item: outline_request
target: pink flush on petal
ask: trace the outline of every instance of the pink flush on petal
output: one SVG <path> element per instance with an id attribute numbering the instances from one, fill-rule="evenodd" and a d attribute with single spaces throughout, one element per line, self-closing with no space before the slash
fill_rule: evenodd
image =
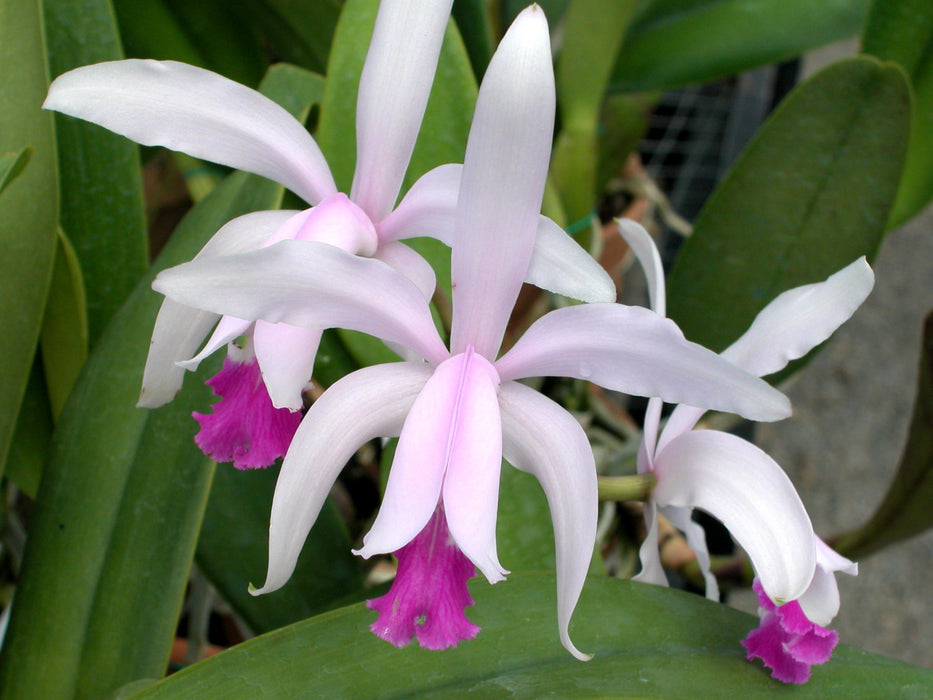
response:
<path id="1" fill-rule="evenodd" d="M 370 628 L 374 634 L 398 647 L 406 646 L 415 636 L 422 647 L 435 650 L 456 646 L 460 641 L 474 638 L 481 629 L 467 619 L 464 613 L 465 608 L 474 603 L 465 584 L 476 573 L 473 564 L 460 550 L 451 538 L 442 506 L 438 506 L 425 528 L 408 544 L 395 552 L 398 562 L 398 572 L 389 592 L 380 598 L 368 601 L 367 606 L 380 614 Z"/>
<path id="2" fill-rule="evenodd" d="M 777 607 L 765 594 L 760 582 L 756 579 L 753 586 L 759 598 L 761 621 L 759 627 L 751 632 L 742 643 L 747 651 L 747 659 L 760 658 L 772 672 L 772 677 L 786 683 L 803 684 L 810 678 L 810 666 L 822 664 L 828 661 L 838 641 L 838 634 L 808 620 L 796 600 Z"/>
<path id="3" fill-rule="evenodd" d="M 206 455 L 219 462 L 232 462 L 237 469 L 268 467 L 285 454 L 302 419 L 301 411 L 293 412 L 286 408 L 276 409 L 269 398 L 257 361 L 254 357 L 242 362 L 228 357 L 224 361 L 221 371 L 206 382 L 221 399 L 210 414 L 192 413 L 202 428 L 195 437 L 195 442 Z"/>

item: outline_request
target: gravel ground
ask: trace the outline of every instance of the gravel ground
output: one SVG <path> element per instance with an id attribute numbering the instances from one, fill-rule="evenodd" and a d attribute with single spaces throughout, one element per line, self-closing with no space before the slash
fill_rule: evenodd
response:
<path id="1" fill-rule="evenodd" d="M 889 236 L 875 262 L 876 287 L 864 305 L 836 335 L 822 353 L 793 379 L 786 392 L 794 404 L 795 417 L 777 424 L 758 426 L 756 442 L 783 466 L 797 487 L 819 534 L 829 536 L 859 525 L 870 516 L 881 499 L 894 472 L 906 436 L 914 399 L 922 321 L 933 306 L 933 207 Z M 933 589 L 928 582 L 933 565 L 933 530 L 913 539 L 893 545 L 861 562 L 859 577 L 838 576 L 843 607 L 834 624 L 843 643 L 933 668 Z M 750 612 L 756 607 L 751 596 L 743 593 L 730 602 Z"/>

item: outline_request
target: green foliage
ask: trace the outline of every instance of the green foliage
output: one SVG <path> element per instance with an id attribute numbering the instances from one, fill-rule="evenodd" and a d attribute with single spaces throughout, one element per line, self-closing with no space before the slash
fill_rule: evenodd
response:
<path id="1" fill-rule="evenodd" d="M 57 420 L 87 357 L 88 339 L 88 325 L 85 289 L 80 265 L 74 248 L 63 232 L 59 229 L 55 260 L 41 335 L 41 348 L 44 370 L 53 417 Z"/>
<path id="2" fill-rule="evenodd" d="M 0 0 L 0 61 L 5 66 L 16 66 L 16 70 L 7 70 L 0 84 L 0 155 L 32 149 L 28 167 L 23 168 L 25 155 L 14 156 L 13 163 L 5 159 L 4 187 L 0 202 L 0 314 L 5 325 L 0 344 L 3 366 L 0 375 L 0 466 L 4 463 L 31 368 L 45 308 L 55 251 L 58 201 L 54 135 L 50 115 L 37 112 L 37 106 L 43 101 L 47 87 L 46 61 L 41 30 L 41 8 L 38 0 Z M 21 169 L 15 180 L 10 176 Z"/>
<path id="3" fill-rule="evenodd" d="M 725 77 L 763 65 L 794 57 L 807 50 L 838 40 L 854 36 L 862 29 L 870 0 L 824 0 L 818 3 L 806 0 L 654 0 L 641 3 L 639 12 L 618 55 L 612 79 L 612 89 L 621 93 L 672 88 Z"/>
<path id="4" fill-rule="evenodd" d="M 794 90 L 769 119 L 706 204 L 668 279 L 668 312 L 689 338 L 719 352 L 741 335 L 762 308 L 785 289 L 822 280 L 864 254 L 871 258 L 880 244 L 897 187 L 907 142 L 909 97 L 901 69 L 866 58 L 855 58 L 833 64 Z"/>
<path id="5" fill-rule="evenodd" d="M 0 193 L 21 173 L 26 166 L 31 156 L 32 151 L 30 147 L 25 147 L 17 151 L 6 154 L 0 158 Z"/>
<path id="6" fill-rule="evenodd" d="M 933 690 L 933 672 L 849 648 L 838 649 L 829 664 L 816 668 L 808 685 L 788 689 L 769 677 L 760 665 L 748 663 L 739 642 L 757 623 L 758 619 L 684 592 L 605 578 L 590 578 L 574 617 L 572 632 L 577 646 L 595 656 L 588 664 L 573 659 L 557 640 L 554 577 L 544 575 L 516 575 L 493 587 L 478 578 L 469 586 L 477 607 L 468 609 L 468 617 L 483 628 L 478 637 L 440 654 L 413 646 L 398 650 L 366 631 L 376 615 L 361 604 L 343 608 L 250 641 L 137 692 L 138 700 L 197 697 L 204 700 L 254 697 L 260 687 L 264 698 L 301 697 L 311 693 L 324 697 L 535 698 L 546 696 L 626 697 L 680 699 L 703 697 L 770 697 L 783 690 L 798 698 L 858 697 L 927 698 Z"/>
<path id="7" fill-rule="evenodd" d="M 889 224 L 892 228 L 905 222 L 920 211 L 933 197 L 933 5 L 925 0 L 877 0 L 873 3 L 863 40 L 863 51 L 879 58 L 898 62 L 910 77 L 913 93 L 910 142 L 900 187 Z"/>

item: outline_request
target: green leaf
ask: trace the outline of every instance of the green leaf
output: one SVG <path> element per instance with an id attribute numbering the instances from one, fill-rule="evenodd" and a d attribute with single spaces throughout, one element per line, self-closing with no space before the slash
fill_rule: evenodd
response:
<path id="1" fill-rule="evenodd" d="M 328 64 L 328 57 L 334 33 L 343 3 L 341 0 L 257 0 L 244 8 L 255 24 L 262 32 L 281 59 L 323 74 Z"/>
<path id="2" fill-rule="evenodd" d="M 359 80 L 374 25 L 378 3 L 374 0 L 349 0 L 345 5 L 335 36 L 328 68 L 328 77 L 321 109 L 317 138 L 340 190 L 349 192 L 356 161 L 355 114 Z M 424 119 L 402 189 L 403 193 L 422 174 L 443 163 L 462 163 L 477 90 L 468 56 L 453 22 L 448 25 Z M 363 365 L 397 361 L 398 357 L 375 338 L 348 331 L 340 331 L 339 335 L 356 361 Z M 438 286 L 449 293 L 449 252 L 435 241 L 412 241 L 411 245 L 430 262 L 438 277 Z"/>
<path id="3" fill-rule="evenodd" d="M 564 26 L 564 41 L 556 75 L 561 122 L 561 130 L 556 141 L 551 166 L 551 174 L 560 194 L 569 222 L 576 222 L 591 215 L 595 207 L 598 188 L 603 184 L 597 182 L 599 155 L 598 131 L 601 108 L 615 57 L 625 37 L 630 22 L 638 4 L 635 0 L 574 0 L 566 12 Z"/>
<path id="4" fill-rule="evenodd" d="M 873 3 L 863 40 L 863 51 L 882 59 L 896 61 L 906 70 L 911 79 L 913 94 L 911 133 L 906 162 L 899 192 L 890 221 L 890 228 L 898 226 L 914 216 L 933 198 L 933 4 L 924 0 L 879 0 Z"/>
<path id="5" fill-rule="evenodd" d="M 208 61 L 195 43 L 185 32 L 167 4 L 166 0 L 113 0 L 113 4 L 127 56 L 132 57 L 176 60 L 206 68 Z"/>
<path id="6" fill-rule="evenodd" d="M 33 366 L 19 412 L 16 426 L 7 457 L 4 476 L 13 482 L 27 495 L 34 500 L 37 496 L 41 475 L 50 453 L 53 423 L 45 381 L 38 357 Z"/>
<path id="7" fill-rule="evenodd" d="M 170 404 L 153 412 L 135 408 L 151 330 L 162 299 L 148 288 L 157 269 L 190 259 L 223 223 L 246 212 L 274 207 L 282 200 L 282 187 L 262 178 L 235 172 L 186 216 L 148 276 L 139 284 L 101 338 L 63 412 L 49 464 L 43 476 L 10 624 L 0 659 L 0 697 L 58 698 L 101 697 L 135 678 L 162 675 L 166 666 L 213 469 L 193 444 L 191 409 L 207 405 L 209 390 L 196 380 Z"/>
<path id="8" fill-rule="evenodd" d="M 855 58 L 835 63 L 795 89 L 768 120 L 706 204 L 668 279 L 668 312 L 689 338 L 719 352 L 740 336 L 761 309 L 783 290 L 822 280 L 864 254 L 871 258 L 881 242 L 900 174 L 908 134 L 909 94 L 900 68 L 868 58 Z"/>
<path id="9" fill-rule="evenodd" d="M 240 3 L 231 3 L 224 0 L 200 0 L 194 3 L 183 0 L 167 0 L 168 7 L 183 31 L 193 42 L 204 57 L 208 67 L 240 83 L 255 87 L 262 78 L 268 63 L 263 45 L 248 14 Z"/>
<path id="10" fill-rule="evenodd" d="M 487 3 L 482 0 L 454 0 L 452 8 L 452 14 L 461 35 L 471 63 L 476 80 L 480 79 L 484 73 L 494 51 L 493 29 L 490 22 L 490 14 L 488 10 Z"/>
<path id="11" fill-rule="evenodd" d="M 362 589 L 363 582 L 344 526 L 331 502 L 327 501 L 304 544 L 295 570 L 285 587 L 267 595 L 253 596 L 248 593 L 248 581 L 258 585 L 265 579 L 267 557 L 269 519 L 274 488 L 278 473 L 277 468 L 239 472 L 230 465 L 220 465 L 217 470 L 197 549 L 197 560 L 202 571 L 223 597 L 257 634 L 290 624 L 332 607 L 335 601 Z"/>
<path id="12" fill-rule="evenodd" d="M 61 207 L 61 225 L 74 247 L 81 265 L 86 292 L 88 336 L 92 347 L 112 316 L 129 295 L 148 267 L 148 246 L 138 148 L 126 139 L 87 122 L 56 113 Z M 110 0 L 44 0 L 44 15 L 51 75 L 56 76 L 79 66 L 124 58 Z M 50 373 L 50 386 L 55 386 Z"/>
<path id="13" fill-rule="evenodd" d="M 933 311 L 925 319 L 916 399 L 906 444 L 893 480 L 883 500 L 867 523 L 857 530 L 842 535 L 835 540 L 835 547 L 847 557 L 861 559 L 895 542 L 915 536 L 933 527 L 933 512 L 929 507 L 933 499 Z"/>
<path id="14" fill-rule="evenodd" d="M 37 0 L 0 0 L 0 64 L 6 67 L 0 86 L 0 153 L 20 152 L 25 146 L 33 150 L 29 165 L 14 180 L 7 182 L 0 199 L 0 316 L 4 326 L 0 346 L 3 368 L 0 374 L 0 463 L 4 462 L 33 360 L 44 311 L 54 256 L 58 206 L 54 138 L 51 116 L 39 110 L 47 89 L 47 73 L 41 26 L 40 5 Z"/>
<path id="15" fill-rule="evenodd" d="M 44 371 L 48 389 L 53 418 L 57 421 L 75 382 L 87 358 L 88 348 L 88 321 L 86 307 L 84 283 L 80 264 L 73 246 L 63 232 L 59 228 L 57 250 L 40 340 Z"/>
<path id="16" fill-rule="evenodd" d="M 860 32 L 867 14 L 869 0 L 824 0 L 817 3 L 809 0 L 654 0 L 644 3 L 617 58 L 612 80 L 613 89 L 620 92 L 637 92 L 678 87 L 691 83 L 714 80 L 759 66 L 791 58 L 818 46 L 853 36 Z"/>
<path id="17" fill-rule="evenodd" d="M 0 193 L 2 193 L 6 186 L 20 174 L 26 166 L 32 154 L 32 149 L 28 147 L 24 147 L 18 151 L 9 153 L 0 157 Z"/>
<path id="18" fill-rule="evenodd" d="M 497 523 L 497 549 L 500 562 L 511 572 L 553 571 L 555 567 L 555 548 L 551 518 L 546 497 L 542 488 L 534 476 L 516 469 L 507 463 L 503 463 L 500 477 L 499 504 Z"/>
<path id="19" fill-rule="evenodd" d="M 749 663 L 739 642 L 757 623 L 757 618 L 680 591 L 606 578 L 589 578 L 571 628 L 576 645 L 595 656 L 588 664 L 575 660 L 561 647 L 557 639 L 554 577 L 549 575 L 517 575 L 493 587 L 476 578 L 470 587 L 477 607 L 468 609 L 468 616 L 483 628 L 478 637 L 441 653 L 411 646 L 398 650 L 367 631 L 376 614 L 360 604 L 338 610 L 245 643 L 184 670 L 136 694 L 139 700 L 195 697 L 203 700 L 252 697 L 259 691 L 266 698 L 302 697 L 312 694 L 324 697 L 442 698 L 471 696 L 487 698 L 591 697 L 688 699 L 716 697 L 766 698 L 783 691 L 797 698 L 873 697 L 878 698 L 927 698 L 933 691 L 933 672 L 847 647 L 838 648 L 829 664 L 814 668 L 810 683 L 790 689 L 770 678 L 759 663 Z"/>

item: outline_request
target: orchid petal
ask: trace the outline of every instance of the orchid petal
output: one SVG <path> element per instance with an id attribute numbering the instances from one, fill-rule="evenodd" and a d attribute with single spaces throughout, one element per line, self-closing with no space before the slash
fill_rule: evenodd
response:
<path id="1" fill-rule="evenodd" d="M 171 401 L 182 386 L 185 370 L 175 363 L 191 356 L 197 349 L 218 318 L 217 314 L 189 307 L 169 299 L 164 299 L 155 322 L 149 351 L 143 375 L 142 386 L 137 406 L 148 408 L 157 408 Z"/>
<path id="2" fill-rule="evenodd" d="M 328 244 L 302 241 L 283 241 L 254 252 L 186 263 L 161 272 L 153 283 L 154 289 L 184 304 L 239 317 L 319 329 L 337 327 L 360 331 L 406 346 L 434 364 L 449 356 L 438 335 L 427 303 L 415 285 L 381 261 L 355 256 Z"/>
<path id="3" fill-rule="evenodd" d="M 425 300 L 430 301 L 436 288 L 436 278 L 433 268 L 422 256 L 405 244 L 393 241 L 381 245 L 373 257 L 385 263 L 410 280 L 418 288 Z"/>
<path id="4" fill-rule="evenodd" d="M 499 563 L 496 546 L 496 526 L 499 484 L 502 458 L 502 432 L 497 392 L 499 380 L 493 367 L 486 359 L 469 349 L 462 357 L 461 382 L 458 392 L 455 420 L 449 432 L 448 464 L 443 486 L 443 500 L 450 533 L 460 549 L 486 577 L 491 584 L 502 580 L 506 572 Z"/>
<path id="5" fill-rule="evenodd" d="M 733 435 L 716 431 L 692 431 L 673 440 L 657 457 L 654 471 L 658 481 L 652 496 L 659 505 L 700 508 L 721 520 L 749 556 L 764 587 L 772 599 L 780 603 L 798 598 L 810 585 L 816 566 L 816 557 L 810 520 L 790 480 L 770 457 L 752 444 Z"/>
<path id="6" fill-rule="evenodd" d="M 858 565 L 837 553 L 817 537 L 815 541 L 817 562 L 817 568 L 809 588 L 797 601 L 808 619 L 820 626 L 828 626 L 839 611 L 840 603 L 839 593 L 835 573 L 840 571 L 852 575 L 857 575 Z"/>
<path id="7" fill-rule="evenodd" d="M 366 257 L 371 256 L 377 249 L 379 242 L 374 226 L 366 214 L 343 193 L 336 193 L 309 210 L 293 218 L 264 245 L 270 245 L 280 240 L 289 239 L 327 243 L 346 251 Z"/>
<path id="8" fill-rule="evenodd" d="M 206 70 L 178 62 L 130 59 L 81 67 L 59 76 L 52 84 L 43 107 L 93 122 L 144 145 L 161 146 L 267 177 L 282 184 L 313 205 L 334 192 L 336 188 L 326 162 L 317 145 L 302 125 L 284 109 L 260 93 Z"/>
<path id="9" fill-rule="evenodd" d="M 415 182 L 395 209 L 378 223 L 377 228 L 381 242 L 420 237 L 429 237 L 439 240 L 448 246 L 452 245 L 456 210 L 460 187 L 463 166 L 459 164 L 445 164 L 428 171 Z"/>
<path id="10" fill-rule="evenodd" d="M 216 351 L 247 332 L 252 324 L 251 321 L 223 315 L 207 342 L 197 355 L 188 360 L 176 362 L 178 366 L 190 371 L 196 370 L 201 362 Z"/>
<path id="11" fill-rule="evenodd" d="M 801 286 L 787 291 L 777 297 L 760 312 L 750 327 L 739 339 L 723 352 L 722 356 L 757 376 L 763 376 L 779 371 L 790 361 L 801 357 L 826 339 L 855 312 L 871 291 L 874 281 L 874 275 L 866 260 L 862 257 L 820 283 Z"/>
<path id="12" fill-rule="evenodd" d="M 281 468 L 273 499 L 269 534 L 270 546 L 268 570 L 264 587 L 250 592 L 256 595 L 276 590 L 286 583 L 293 571 L 303 544 L 338 474 L 356 450 L 364 443 L 374 438 L 397 435 L 418 393 L 432 373 L 428 366 L 411 363 L 394 363 L 363 368 L 344 377 L 333 385 L 312 405 L 295 435 Z"/>
<path id="13" fill-rule="evenodd" d="M 657 451 L 657 438 L 663 406 L 663 401 L 657 397 L 651 397 L 646 408 L 643 424 L 643 440 L 642 445 L 644 456 L 642 459 L 641 450 L 639 456 L 644 464 L 638 463 L 638 469 L 640 473 L 653 464 L 654 456 Z"/>
<path id="14" fill-rule="evenodd" d="M 270 399 L 275 408 L 288 408 L 295 412 L 303 407 L 302 392 L 311 378 L 315 359 L 322 334 L 321 330 L 297 327 L 281 323 L 271 323 L 260 320 L 256 322 L 253 336 L 254 349 Z"/>
<path id="15" fill-rule="evenodd" d="M 142 382 L 142 387 L 138 405 L 142 407 L 156 408 L 172 400 L 183 383 L 184 369 L 177 364 L 191 357 L 217 320 L 217 314 L 204 312 L 166 299 L 160 309 L 154 327 Z M 216 232 L 198 254 L 195 259 L 205 259 L 215 256 L 255 249 L 274 231 L 295 213 L 284 211 L 262 211 L 252 213 L 233 219 Z"/>
<path id="16" fill-rule="evenodd" d="M 625 218 L 619 218 L 615 220 L 619 233 L 625 240 L 641 265 L 646 279 L 651 309 L 662 316 L 666 316 L 665 276 L 659 252 L 650 234 L 638 223 L 633 220 Z"/>
<path id="17" fill-rule="evenodd" d="M 452 435 L 458 427 L 458 413 L 462 384 L 463 356 L 457 356 L 442 363 L 436 368 L 413 404 L 405 421 L 390 471 L 383 500 L 375 521 L 363 540 L 363 547 L 355 553 L 366 558 L 376 554 L 396 551 L 413 540 L 429 521 L 439 502 L 444 477 L 449 461 Z"/>
<path id="18" fill-rule="evenodd" d="M 671 403 L 688 403 L 736 413 L 755 420 L 775 420 L 790 415 L 789 401 L 780 392 L 697 344 L 687 341 L 674 323 L 646 309 L 615 304 L 589 304 L 557 309 L 540 318 L 496 364 L 502 380 L 536 376 L 562 376 L 586 379 L 609 389 L 642 396 L 658 396 Z"/>
<path id="19" fill-rule="evenodd" d="M 470 346 L 489 360 L 495 359 L 511 311 L 528 268 L 535 239 L 550 154 L 555 106 L 554 83 L 547 22 L 542 8 L 532 4 L 517 17 L 502 40 L 484 75 L 466 150 L 452 254 L 453 312 L 450 350 L 458 354 Z"/>
<path id="20" fill-rule="evenodd" d="M 633 581 L 668 587 L 669 583 L 661 563 L 658 536 L 658 519 L 657 508 L 652 500 L 644 505 L 644 517 L 646 524 L 646 534 L 639 551 L 639 557 L 642 567 L 638 574 L 632 577 Z"/>
<path id="21" fill-rule="evenodd" d="M 397 0 L 380 5 L 373 34 L 360 80 L 356 114 L 357 159 L 351 197 L 375 221 L 382 219 L 393 207 L 410 160 L 429 96 L 453 0 L 438 0 L 428 3 L 418 0 Z"/>
<path id="22" fill-rule="evenodd" d="M 562 407 L 534 390 L 515 382 L 502 382 L 499 392 L 504 454 L 507 461 L 518 469 L 531 473 L 538 479 L 546 495 L 554 527 L 558 597 L 558 623 L 561 642 L 572 655 L 581 660 L 588 660 L 590 656 L 579 651 L 571 641 L 568 628 L 572 614 L 581 592 L 592 555 L 596 537 L 598 499 L 595 464 L 587 437 L 578 422 Z"/>
<path id="23" fill-rule="evenodd" d="M 547 217 L 539 216 L 535 242 L 525 281 L 542 289 L 586 302 L 615 302 L 617 294 L 615 286 L 608 274 L 591 255 L 560 227 Z"/>
<path id="24" fill-rule="evenodd" d="M 688 544 L 693 551 L 698 565 L 704 578 L 706 599 L 718 602 L 720 598 L 718 582 L 711 569 L 711 562 L 705 532 L 702 526 L 692 520 L 692 508 L 670 507 L 662 508 L 663 515 L 676 527 L 684 533 Z"/>
<path id="25" fill-rule="evenodd" d="M 707 411 L 707 408 L 700 408 L 693 406 L 682 404 L 675 407 L 670 415 L 658 440 L 656 450 L 661 451 L 674 439 L 683 434 L 692 430 Z"/>

